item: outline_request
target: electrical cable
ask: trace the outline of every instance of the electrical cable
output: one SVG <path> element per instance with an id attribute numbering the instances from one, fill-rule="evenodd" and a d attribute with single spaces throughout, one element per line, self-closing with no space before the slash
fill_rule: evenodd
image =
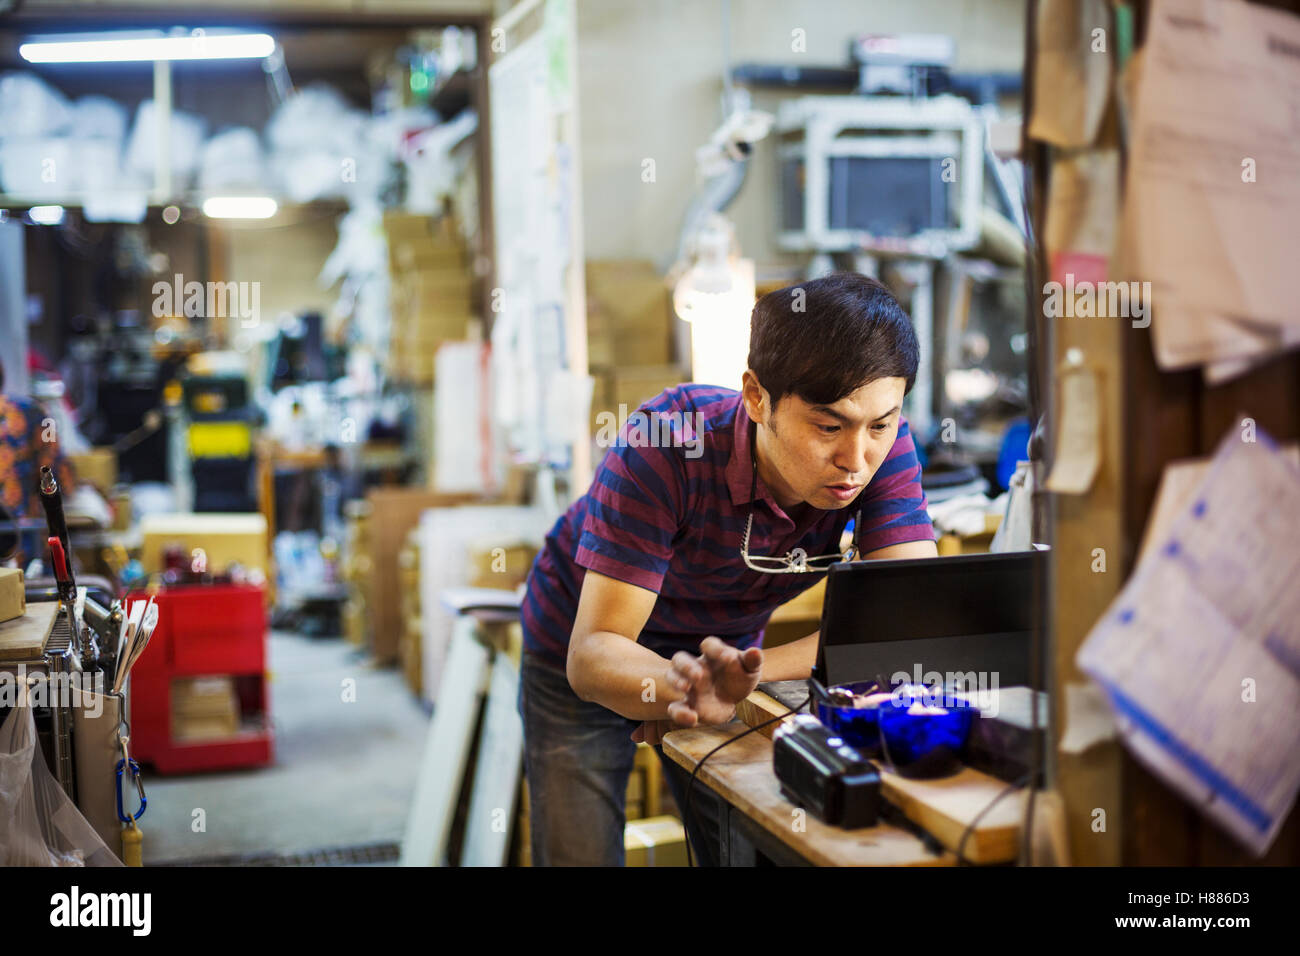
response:
<path id="1" fill-rule="evenodd" d="M 964 851 L 967 841 L 982 818 L 999 802 L 1010 793 L 1022 788 L 1031 778 L 1031 774 L 1026 774 L 1017 780 L 1010 783 L 991 800 L 971 821 L 964 830 L 956 849 L 957 865 L 975 865 L 964 857 Z"/>
<path id="2" fill-rule="evenodd" d="M 782 720 L 799 712 L 810 703 L 812 696 L 811 692 L 800 704 L 776 716 L 763 721 L 724 741 L 705 754 L 697 763 L 688 781 L 686 792 L 686 804 L 683 808 L 683 822 L 687 832 L 687 857 L 689 866 L 695 866 L 690 839 L 693 816 L 693 799 L 697 777 L 706 761 L 723 748 L 768 725 Z M 1027 774 L 1008 784 L 972 819 L 963 832 L 956 849 L 957 865 L 975 865 L 964 856 L 965 847 L 975 828 L 993 807 L 1009 794 L 1024 787 L 1033 775 Z M 894 768 L 886 748 L 885 757 L 887 766 Z"/>
<path id="3" fill-rule="evenodd" d="M 801 703 L 781 714 L 763 721 L 724 741 L 705 754 L 696 764 L 686 787 L 686 804 L 683 808 L 683 822 L 687 832 L 687 857 L 689 866 L 695 866 L 691 848 L 691 841 L 690 837 L 693 813 L 693 797 L 695 785 L 699 773 L 706 761 L 724 747 L 768 725 L 782 720 L 799 712 L 810 703 L 813 694 L 809 693 Z"/>

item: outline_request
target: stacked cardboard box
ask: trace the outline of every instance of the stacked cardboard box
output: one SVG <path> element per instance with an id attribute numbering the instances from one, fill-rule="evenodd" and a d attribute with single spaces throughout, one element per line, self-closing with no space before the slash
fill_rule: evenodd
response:
<path id="1" fill-rule="evenodd" d="M 344 508 L 346 522 L 341 577 L 348 593 L 342 613 L 343 632 L 348 644 L 363 648 L 369 641 L 367 610 L 372 561 L 369 540 L 369 525 L 370 507 L 365 501 L 350 501 Z"/>
<path id="2" fill-rule="evenodd" d="M 425 386 L 432 384 L 436 349 L 444 342 L 471 338 L 471 328 L 476 326 L 475 283 L 460 236 L 450 215 L 436 220 L 426 216 L 389 212 L 384 221 L 389 246 L 391 326 L 389 373 L 400 382 Z"/>
<path id="3" fill-rule="evenodd" d="M 620 425 L 620 404 L 630 413 L 642 402 L 657 395 L 663 389 L 687 380 L 686 372 L 674 362 L 673 331 L 675 320 L 668 287 L 650 262 L 638 260 L 595 260 L 586 262 L 588 362 L 594 381 L 592 408 L 592 430 L 595 435 L 607 418 L 599 417 L 604 413 L 612 414 L 615 422 Z"/>
<path id="4" fill-rule="evenodd" d="M 537 548 L 531 543 L 504 541 L 498 542 L 486 541 L 470 546 L 469 557 L 471 565 L 470 585 L 475 587 L 513 590 L 525 581 L 537 554 Z"/>
<path id="5" fill-rule="evenodd" d="M 419 582 L 419 562 L 420 558 L 418 529 L 412 527 L 398 556 L 402 629 L 399 638 L 398 654 L 402 670 L 408 685 L 414 694 L 420 695 L 422 688 L 422 638 L 421 601 Z"/>
<path id="6" fill-rule="evenodd" d="M 371 627 L 370 648 L 376 663 L 388 665 L 398 662 L 400 638 L 406 626 L 402 616 L 402 580 L 399 574 L 399 553 L 405 544 L 408 533 L 419 524 L 421 513 L 428 509 L 459 505 L 474 500 L 473 496 L 441 494 L 414 488 L 375 488 L 367 492 L 366 500 L 371 510 L 368 523 L 369 583 L 367 591 L 367 616 Z"/>
<path id="7" fill-rule="evenodd" d="M 588 363 L 592 368 L 613 369 L 626 365 L 669 364 L 672 360 L 672 312 L 669 291 L 663 279 L 650 262 L 639 260 L 590 260 L 585 263 L 588 343 Z"/>

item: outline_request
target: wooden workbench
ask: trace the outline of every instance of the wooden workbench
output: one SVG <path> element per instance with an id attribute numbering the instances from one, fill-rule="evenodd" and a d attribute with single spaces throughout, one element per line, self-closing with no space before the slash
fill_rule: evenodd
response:
<path id="1" fill-rule="evenodd" d="M 933 858 L 903 862 L 891 858 L 868 859 L 887 846 L 890 852 L 914 849 L 921 842 L 909 832 L 890 828 L 913 842 L 899 842 L 895 834 L 873 848 L 852 849 L 856 835 L 876 830 L 850 831 L 826 825 L 808 815 L 805 833 L 791 829 L 793 805 L 782 797 L 772 766 L 771 736 L 778 724 L 773 720 L 788 712 L 802 694 L 791 692 L 793 702 L 784 703 L 758 689 L 737 707 L 739 720 L 726 727 L 671 732 L 664 740 L 664 752 L 690 772 L 711 748 L 751 726 L 757 731 L 709 758 L 698 778 L 724 798 L 730 808 L 780 839 L 801 859 L 821 865 L 932 865 L 943 862 Z M 953 776 L 930 780 L 909 779 L 881 769 L 881 795 L 907 822 L 908 827 L 928 835 L 930 846 L 941 845 L 955 863 L 954 853 L 960 848 L 963 861 L 979 864 L 1012 863 L 1018 855 L 1026 792 L 968 766 Z M 799 682 L 765 686 L 777 693 Z"/>
<path id="2" fill-rule="evenodd" d="M 827 825 L 810 814 L 803 813 L 783 797 L 772 767 L 772 743 L 756 732 L 712 755 L 701 770 L 696 785 L 705 785 L 722 797 L 720 862 L 724 865 L 753 865 L 760 856 L 780 864 L 835 866 L 936 866 L 955 865 L 955 854 L 935 851 L 927 842 L 907 829 L 883 822 L 874 827 L 847 830 Z M 688 772 L 694 770 L 700 758 L 724 741 L 748 729 L 739 720 L 725 726 L 672 731 L 663 740 L 663 752 Z"/>

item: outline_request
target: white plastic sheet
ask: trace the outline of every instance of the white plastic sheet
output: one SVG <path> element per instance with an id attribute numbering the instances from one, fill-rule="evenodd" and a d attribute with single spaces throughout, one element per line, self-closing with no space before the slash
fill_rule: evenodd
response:
<path id="1" fill-rule="evenodd" d="M 33 709 L 29 706 L 14 706 L 0 728 L 0 866 L 120 866 L 121 862 L 104 843 L 49 771 L 38 748 Z"/>

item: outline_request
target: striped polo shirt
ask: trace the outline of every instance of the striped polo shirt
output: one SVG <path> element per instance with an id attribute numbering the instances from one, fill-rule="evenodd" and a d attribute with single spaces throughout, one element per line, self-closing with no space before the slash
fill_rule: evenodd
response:
<path id="1" fill-rule="evenodd" d="M 760 643 L 771 611 L 821 580 L 823 572 L 767 574 L 747 569 L 739 552 L 750 506 L 754 514 L 749 555 L 782 556 L 798 546 L 809 556 L 837 553 L 848 521 L 860 513 L 857 544 L 863 554 L 897 543 L 935 539 L 920 481 L 921 470 L 907 423 L 902 419 L 891 451 L 853 504 L 828 512 L 805 504 L 787 515 L 758 478 L 751 503 L 752 470 L 750 421 L 738 391 L 687 383 L 667 390 L 640 408 L 643 417 L 631 416 L 596 471 L 591 488 L 552 526 L 529 574 L 521 615 L 526 649 L 554 666 L 563 668 L 586 568 L 659 594 L 638 641 L 666 658 L 683 648 L 697 654 L 700 640 L 712 634 L 741 649 Z"/>

